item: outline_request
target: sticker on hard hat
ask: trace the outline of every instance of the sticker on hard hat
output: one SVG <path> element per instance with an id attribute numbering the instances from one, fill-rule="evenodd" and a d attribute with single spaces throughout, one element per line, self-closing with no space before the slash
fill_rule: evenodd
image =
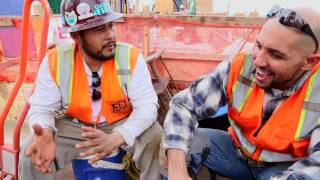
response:
<path id="1" fill-rule="evenodd" d="M 77 24 L 77 20 L 81 21 L 95 16 L 99 16 L 110 12 L 112 11 L 109 3 L 107 2 L 103 2 L 105 3 L 101 3 L 94 6 L 94 11 L 92 12 L 90 7 L 89 4 L 85 3 L 82 3 L 78 4 L 77 9 L 76 7 L 77 14 L 73 11 L 69 12 L 65 12 L 65 19 L 66 23 L 70 26 L 73 26 Z M 78 14 L 79 16 L 76 15 Z"/>
<path id="2" fill-rule="evenodd" d="M 95 10 L 93 14 L 95 15 L 93 16 L 96 16 L 108 13 L 109 12 L 111 12 L 111 8 L 109 3 L 107 2 L 99 4 L 98 3 L 95 7 Z"/>
<path id="3" fill-rule="evenodd" d="M 72 26 L 76 24 L 77 22 L 77 16 L 75 12 L 73 11 L 69 12 L 65 12 L 65 20 L 68 25 Z"/>
<path id="4" fill-rule="evenodd" d="M 94 15 L 90 12 L 90 10 L 91 12 L 90 7 L 87 3 L 80 3 L 77 7 L 77 11 L 79 15 L 78 19 L 81 20 L 89 18 L 93 16 Z"/>

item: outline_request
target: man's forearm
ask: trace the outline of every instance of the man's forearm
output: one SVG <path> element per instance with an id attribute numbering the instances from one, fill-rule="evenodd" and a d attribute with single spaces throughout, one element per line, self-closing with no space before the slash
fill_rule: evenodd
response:
<path id="1" fill-rule="evenodd" d="M 53 110 L 52 111 L 44 110 L 47 109 L 33 104 L 32 105 L 28 113 L 27 118 L 26 118 L 30 128 L 31 129 L 34 124 L 38 124 L 43 128 L 51 129 L 52 131 L 56 132 L 57 130 L 55 126 L 55 122 Z"/>
<path id="2" fill-rule="evenodd" d="M 135 108 L 128 118 L 127 121 L 120 125 L 114 128 L 114 130 L 122 135 L 125 141 L 126 145 L 130 147 L 133 146 L 135 139 L 148 129 L 155 122 L 157 115 L 157 105 L 155 104 L 149 104 L 145 106 L 147 107 L 141 107 Z"/>
<path id="3" fill-rule="evenodd" d="M 188 174 L 187 170 L 186 155 L 185 151 L 177 149 L 169 149 L 167 150 L 168 164 L 168 173 L 169 177 L 173 174 Z"/>
<path id="4" fill-rule="evenodd" d="M 37 128 L 34 127 L 35 125 L 33 127 L 34 132 L 35 131 L 38 131 L 34 133 L 40 137 L 40 138 L 45 139 L 49 141 L 54 141 L 54 131 L 52 129 L 46 128 L 41 128 L 41 131 L 39 128 L 41 126 L 37 126 L 39 127 Z"/>

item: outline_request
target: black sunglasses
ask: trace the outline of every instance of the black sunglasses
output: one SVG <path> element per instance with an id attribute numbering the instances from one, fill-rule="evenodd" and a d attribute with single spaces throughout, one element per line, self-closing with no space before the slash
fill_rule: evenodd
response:
<path id="1" fill-rule="evenodd" d="M 96 72 L 92 72 L 92 88 L 93 86 L 92 96 L 91 96 L 93 101 L 96 101 L 100 99 L 101 97 L 101 92 L 98 90 L 97 89 L 101 84 L 101 78 L 100 78 L 98 73 Z"/>
<path id="2" fill-rule="evenodd" d="M 280 6 L 276 5 L 274 6 L 273 6 L 267 15 L 267 18 L 271 18 L 276 16 L 280 17 L 279 21 L 282 25 L 294 28 L 299 30 L 309 36 L 314 40 L 316 44 L 316 48 L 315 53 L 317 52 L 319 45 L 319 43 L 310 26 L 302 17 L 293 10 L 281 8 Z"/>

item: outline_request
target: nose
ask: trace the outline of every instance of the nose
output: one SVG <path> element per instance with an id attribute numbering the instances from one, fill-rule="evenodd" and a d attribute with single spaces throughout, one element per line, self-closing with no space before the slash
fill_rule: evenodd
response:
<path id="1" fill-rule="evenodd" d="M 105 25 L 105 26 L 104 30 L 105 29 L 104 33 L 107 38 L 111 38 L 114 37 L 114 28 L 112 27 L 107 26 L 109 25 Z"/>
<path id="2" fill-rule="evenodd" d="M 265 67 L 267 64 L 267 59 L 266 54 L 263 49 L 254 48 L 256 49 L 253 52 L 254 62 L 253 62 L 255 66 L 260 67 Z"/>

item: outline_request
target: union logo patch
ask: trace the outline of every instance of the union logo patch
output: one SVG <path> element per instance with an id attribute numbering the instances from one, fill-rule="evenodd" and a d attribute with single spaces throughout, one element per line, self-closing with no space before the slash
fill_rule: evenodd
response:
<path id="1" fill-rule="evenodd" d="M 112 111 L 115 112 L 126 112 L 131 110 L 131 106 L 130 103 L 125 100 L 119 100 L 121 101 L 116 101 L 112 102 Z"/>

